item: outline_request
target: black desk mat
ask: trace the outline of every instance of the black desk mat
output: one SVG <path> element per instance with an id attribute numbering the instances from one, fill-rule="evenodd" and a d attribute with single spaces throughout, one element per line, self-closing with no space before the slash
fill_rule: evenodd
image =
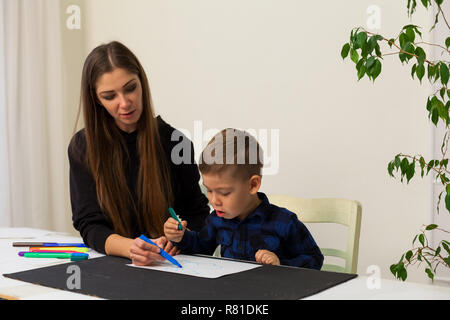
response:
<path id="1" fill-rule="evenodd" d="M 228 275 L 213 279 L 203 278 L 147 269 L 129 267 L 130 260 L 124 258 L 109 256 L 102 257 L 3 275 L 9 278 L 40 285 L 107 299 L 124 300 L 138 300 L 142 299 L 157 300 L 297 300 L 317 293 L 357 277 L 355 274 L 350 274 L 320 271 L 308 269 L 266 265 L 250 270 Z M 73 270 L 67 268 L 72 265 L 78 265 L 81 277 L 80 288 L 68 289 L 68 282 L 77 284 L 68 278 L 74 275 Z"/>

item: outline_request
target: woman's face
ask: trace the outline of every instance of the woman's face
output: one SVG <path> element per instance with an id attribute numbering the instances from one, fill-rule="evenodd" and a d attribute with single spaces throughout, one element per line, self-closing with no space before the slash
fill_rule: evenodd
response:
<path id="1" fill-rule="evenodd" d="M 142 90 L 141 83 L 137 75 L 130 73 L 126 69 L 116 68 L 112 72 L 106 73 L 99 77 L 96 84 L 96 93 L 100 102 L 114 119 L 118 127 L 122 130 L 129 133 L 136 130 L 138 121 L 142 113 Z"/>

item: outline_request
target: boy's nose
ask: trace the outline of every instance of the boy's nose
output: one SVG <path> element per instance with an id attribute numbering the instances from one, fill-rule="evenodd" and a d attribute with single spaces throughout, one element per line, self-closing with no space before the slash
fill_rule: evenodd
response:
<path id="1" fill-rule="evenodd" d="M 213 206 L 217 206 L 221 205 L 221 201 L 220 200 L 217 196 L 218 195 L 214 195 L 214 193 L 211 197 L 210 202 Z"/>

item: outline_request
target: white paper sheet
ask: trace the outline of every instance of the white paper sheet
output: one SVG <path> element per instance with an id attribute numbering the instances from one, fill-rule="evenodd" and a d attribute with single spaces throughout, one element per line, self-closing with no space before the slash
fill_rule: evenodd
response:
<path id="1" fill-rule="evenodd" d="M 153 270 L 170 272 L 199 277 L 210 278 L 217 278 L 226 275 L 236 273 L 253 269 L 261 266 L 262 265 L 227 260 L 187 255 L 178 255 L 173 257 L 181 264 L 183 268 L 179 268 L 168 261 L 166 261 L 149 266 L 137 266 L 133 264 L 128 264 L 128 266 Z"/>

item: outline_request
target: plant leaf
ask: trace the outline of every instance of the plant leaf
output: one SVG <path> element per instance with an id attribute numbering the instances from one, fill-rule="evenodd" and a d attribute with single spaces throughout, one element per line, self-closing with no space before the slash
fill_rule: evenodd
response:
<path id="1" fill-rule="evenodd" d="M 448 192 L 445 197 L 445 204 L 446 208 L 450 213 L 450 195 Z"/>
<path id="2" fill-rule="evenodd" d="M 372 68 L 374 66 L 376 59 L 374 56 L 372 56 L 368 58 L 366 64 L 366 69 L 368 70 Z"/>
<path id="3" fill-rule="evenodd" d="M 432 111 L 431 119 L 433 124 L 436 126 L 438 121 L 439 115 L 438 110 L 437 108 L 433 108 Z"/>
<path id="4" fill-rule="evenodd" d="M 410 250 L 405 254 L 405 258 L 406 258 L 409 263 L 412 256 L 413 256 L 413 252 Z"/>
<path id="5" fill-rule="evenodd" d="M 425 271 L 428 275 L 428 277 L 432 279 L 432 280 L 434 279 L 434 275 L 432 271 L 428 268 L 426 268 Z"/>
<path id="6" fill-rule="evenodd" d="M 363 31 L 359 33 L 358 33 L 356 37 L 356 43 L 359 48 L 363 48 L 363 46 L 366 42 L 367 38 L 367 34 Z"/>
<path id="7" fill-rule="evenodd" d="M 418 236 L 419 235 L 416 235 L 413 240 L 412 244 L 414 247 L 414 244 Z"/>
<path id="8" fill-rule="evenodd" d="M 394 174 L 393 176 L 393 172 L 394 166 L 392 161 L 388 163 L 388 167 L 387 169 L 390 176 L 395 178 Z"/>
<path id="9" fill-rule="evenodd" d="M 441 251 L 441 247 L 438 247 L 435 252 L 435 256 L 434 254 L 435 257 L 438 256 Z"/>
<path id="10" fill-rule="evenodd" d="M 414 175 L 415 173 L 415 162 L 413 161 L 408 167 L 406 173 L 407 183 L 409 183 L 409 182 Z"/>
<path id="11" fill-rule="evenodd" d="M 437 65 L 433 66 L 430 64 L 429 63 L 427 67 L 428 73 L 428 78 L 430 82 L 434 82 L 436 81 L 436 77 Z"/>
<path id="12" fill-rule="evenodd" d="M 358 81 L 364 76 L 366 69 L 365 65 L 363 64 L 362 64 L 359 69 L 358 72 Z"/>
<path id="13" fill-rule="evenodd" d="M 446 86 L 449 79 L 449 70 L 447 66 L 444 62 L 441 62 L 440 65 L 440 69 L 441 83 Z"/>
<path id="14" fill-rule="evenodd" d="M 424 234 L 420 234 L 419 237 L 419 241 L 422 245 L 423 247 L 425 244 L 425 239 L 424 241 L 425 237 Z"/>
<path id="15" fill-rule="evenodd" d="M 375 80 L 381 72 L 382 66 L 381 62 L 377 59 L 376 59 L 373 66 L 371 74 L 373 81 L 375 81 Z"/>
<path id="16" fill-rule="evenodd" d="M 388 40 L 388 44 L 391 49 L 392 47 L 392 46 L 395 42 L 395 40 L 396 39 L 392 38 Z"/>
<path id="17" fill-rule="evenodd" d="M 406 34 L 408 38 L 408 39 L 410 42 L 414 42 L 415 38 L 415 34 L 413 29 L 412 27 L 408 27 L 407 29 L 406 27 Z"/>
<path id="18" fill-rule="evenodd" d="M 416 73 L 419 80 L 421 82 L 422 79 L 425 73 L 425 68 L 423 64 L 424 63 L 419 63 L 416 69 Z"/>
<path id="19" fill-rule="evenodd" d="M 438 227 L 436 224 L 431 224 L 427 226 L 426 229 L 426 230 L 430 231 L 428 230 L 432 230 Z"/>
<path id="20" fill-rule="evenodd" d="M 416 71 L 417 65 L 418 64 L 414 64 L 411 70 L 411 75 L 414 80 L 414 75 Z"/>
<path id="21" fill-rule="evenodd" d="M 354 48 L 351 48 L 350 51 L 350 57 L 351 59 L 355 64 L 358 63 L 359 58 L 359 54 L 357 52 Z"/>
<path id="22" fill-rule="evenodd" d="M 444 242 L 442 242 L 442 247 L 446 250 L 448 254 L 450 254 L 450 250 L 448 245 Z"/>
<path id="23" fill-rule="evenodd" d="M 416 55 L 418 56 L 417 59 L 418 60 L 419 64 L 423 64 L 426 58 L 426 54 L 424 50 L 420 47 L 416 47 L 415 52 Z"/>
<path id="24" fill-rule="evenodd" d="M 350 44 L 348 43 L 346 43 L 342 48 L 341 53 L 341 57 L 344 59 L 348 56 L 350 48 Z"/>

